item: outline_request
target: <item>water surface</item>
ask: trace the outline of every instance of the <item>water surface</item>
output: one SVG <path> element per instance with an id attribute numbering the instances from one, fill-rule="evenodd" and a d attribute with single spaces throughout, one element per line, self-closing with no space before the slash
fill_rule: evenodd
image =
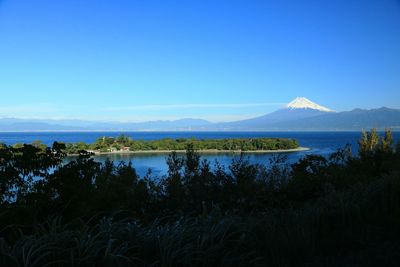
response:
<path id="1" fill-rule="evenodd" d="M 7 144 L 24 143 L 30 143 L 36 140 L 40 140 L 47 145 L 51 145 L 54 141 L 65 142 L 81 142 L 92 143 L 98 138 L 104 136 L 110 136 L 115 137 L 122 134 L 132 137 L 133 139 L 154 140 L 165 138 L 187 138 L 210 139 L 233 138 L 268 137 L 289 138 L 293 138 L 298 140 L 301 146 L 310 148 L 310 150 L 305 151 L 285 153 L 288 157 L 289 162 L 293 162 L 307 154 L 313 154 L 328 155 L 349 143 L 355 153 L 358 149 L 357 143 L 361 134 L 360 132 L 29 132 L 7 133 L 4 132 L 0 134 L 0 141 Z M 154 175 L 162 175 L 166 173 L 167 169 L 165 161 L 167 154 L 146 154 L 112 154 L 95 156 L 98 161 L 104 161 L 108 158 L 116 162 L 124 161 L 126 162 L 131 161 L 140 175 L 144 175 L 151 168 Z M 239 155 L 231 153 L 224 153 L 222 154 L 202 154 L 202 158 L 206 159 L 213 163 L 217 159 L 222 165 L 227 166 L 231 163 L 232 159 Z M 274 155 L 270 153 L 262 154 L 247 154 L 250 161 L 254 163 L 268 164 L 269 159 Z M 400 132 L 394 132 L 393 134 L 396 141 L 400 139 Z"/>

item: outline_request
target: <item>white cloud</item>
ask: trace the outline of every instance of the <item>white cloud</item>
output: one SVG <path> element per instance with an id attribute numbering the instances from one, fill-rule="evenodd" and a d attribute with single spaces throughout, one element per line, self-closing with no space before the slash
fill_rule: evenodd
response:
<path id="1" fill-rule="evenodd" d="M 108 117 L 94 118 L 98 121 L 109 122 L 143 122 L 163 120 L 177 120 L 185 118 L 203 119 L 212 122 L 225 122 L 234 121 L 252 118 L 263 115 L 264 114 L 252 114 L 236 115 L 227 114 L 223 115 L 209 115 L 205 116 L 191 115 L 184 116 L 172 115 L 164 115 L 142 116 L 124 116 L 116 118 L 111 116 L 112 117 Z M 95 119 L 86 117 L 79 119 L 88 120 L 93 120 Z"/>
<path id="2" fill-rule="evenodd" d="M 155 104 L 151 105 L 136 105 L 128 106 L 108 107 L 103 110 L 110 111 L 126 111 L 149 110 L 154 110 L 177 109 L 187 109 L 210 108 L 244 108 L 253 107 L 276 106 L 280 106 L 286 103 L 280 103 L 272 102 L 270 103 L 253 103 L 231 104 L 225 104 L 227 103 L 221 104 L 175 104 L 159 105 Z"/>

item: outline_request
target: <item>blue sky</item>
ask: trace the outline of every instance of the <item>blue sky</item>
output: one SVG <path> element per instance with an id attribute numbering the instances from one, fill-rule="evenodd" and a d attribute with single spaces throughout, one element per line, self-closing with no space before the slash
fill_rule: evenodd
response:
<path id="1" fill-rule="evenodd" d="M 222 121 L 251 117 L 273 111 L 298 96 L 304 96 L 318 103 L 339 111 L 355 108 L 372 108 L 384 106 L 400 108 L 400 2 L 395 0 L 339 0 L 335 1 L 265 0 L 188 1 L 80 0 L 0 0 L 0 117 L 49 118 L 69 118 L 134 121 L 191 117 Z"/>

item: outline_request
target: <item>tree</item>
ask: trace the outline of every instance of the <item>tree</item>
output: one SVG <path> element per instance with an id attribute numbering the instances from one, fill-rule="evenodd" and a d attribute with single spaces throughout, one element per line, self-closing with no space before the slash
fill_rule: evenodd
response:
<path id="1" fill-rule="evenodd" d="M 369 133 L 369 151 L 376 151 L 377 148 L 379 143 L 379 137 L 375 128 L 373 128 Z"/>
<path id="2" fill-rule="evenodd" d="M 400 154 L 400 141 L 398 141 L 396 145 L 396 153 L 399 154 Z"/>
<path id="3" fill-rule="evenodd" d="M 359 143 L 359 154 L 362 155 L 366 154 L 368 150 L 368 135 L 366 131 L 364 130 L 363 129 L 361 136 L 361 137 L 358 143 Z"/>
<path id="4" fill-rule="evenodd" d="M 37 148 L 43 151 L 45 151 L 47 147 L 45 144 L 43 144 L 40 140 L 36 140 L 32 142 L 32 145 Z"/>
<path id="5" fill-rule="evenodd" d="M 186 156 L 184 161 L 185 173 L 185 178 L 188 180 L 199 174 L 200 158 L 200 156 L 195 152 L 194 147 L 192 143 L 188 143 L 186 147 Z"/>
<path id="6" fill-rule="evenodd" d="M 184 196 L 184 186 L 183 188 L 181 173 L 184 162 L 183 158 L 178 157 L 176 152 L 172 152 L 167 158 L 168 172 L 168 177 L 164 181 L 164 185 L 166 193 L 166 197 L 171 210 L 178 209 L 181 207 Z"/>
<path id="7" fill-rule="evenodd" d="M 372 154 L 376 151 L 379 146 L 379 137 L 375 128 L 374 128 L 369 132 L 367 132 L 363 131 L 362 134 L 361 139 L 359 142 L 359 152 L 360 156 L 364 157 L 368 155 Z"/>
<path id="8" fill-rule="evenodd" d="M 131 138 L 125 135 L 119 135 L 115 140 L 117 143 L 123 146 L 129 146 L 132 140 Z"/>
<path id="9" fill-rule="evenodd" d="M 393 151 L 393 145 L 394 143 L 392 133 L 390 129 L 386 129 L 385 132 L 384 137 L 381 138 L 381 150 L 384 152 L 388 153 L 392 153 Z"/>

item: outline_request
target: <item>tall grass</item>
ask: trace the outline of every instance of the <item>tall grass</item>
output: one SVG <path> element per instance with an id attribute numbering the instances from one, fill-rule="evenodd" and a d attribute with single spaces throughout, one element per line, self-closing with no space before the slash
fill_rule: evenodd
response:
<path id="1" fill-rule="evenodd" d="M 62 145 L 56 144 L 44 152 L 31 146 L 0 149 L 0 266 L 234 266 L 400 266 L 400 151 L 394 151 L 389 133 L 385 135 L 385 142 L 379 142 L 375 134 L 363 134 L 359 157 L 354 157 L 346 147 L 328 157 L 310 155 L 289 166 L 282 157 L 274 158 L 270 168 L 254 165 L 242 157 L 232 162 L 229 171 L 217 166 L 213 170 L 190 147 L 183 158 L 173 152 L 168 159 L 169 174 L 158 181 L 139 177 L 130 163 L 116 166 L 111 162 L 96 163 L 89 153 L 83 152 L 77 160 L 62 166 Z M 40 180 L 33 180 L 31 175 L 39 176 Z"/>
<path id="2" fill-rule="evenodd" d="M 192 218 L 183 217 L 174 221 L 155 220 L 152 224 L 143 225 L 133 220 L 116 220 L 112 217 L 94 218 L 90 220 L 64 223 L 61 218 L 49 218 L 45 223 L 37 225 L 32 234 L 21 234 L 13 244 L 0 238 L 0 266 L 397 266 L 400 261 L 400 198 L 400 173 L 391 173 L 367 184 L 361 184 L 342 192 L 331 192 L 301 208 L 271 209 L 266 212 L 242 216 L 211 213 L 207 216 Z M 13 227 L 16 232 L 19 227 Z"/>

